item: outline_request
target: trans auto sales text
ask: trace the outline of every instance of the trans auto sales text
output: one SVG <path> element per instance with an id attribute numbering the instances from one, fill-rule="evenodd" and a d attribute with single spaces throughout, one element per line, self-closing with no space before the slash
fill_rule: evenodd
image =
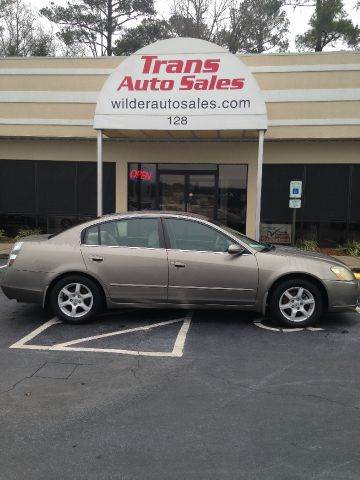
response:
<path id="1" fill-rule="evenodd" d="M 156 55 L 147 55 L 140 57 L 143 63 L 142 74 L 142 78 L 134 78 L 130 75 L 125 75 L 117 87 L 117 91 L 174 91 L 176 83 L 173 78 L 164 78 L 165 74 L 169 76 L 176 74 L 182 74 L 179 81 L 178 89 L 181 91 L 238 90 L 244 89 L 245 83 L 245 78 L 222 78 L 217 75 L 220 67 L 221 59 L 211 59 L 167 60 L 160 60 Z M 206 78 L 200 76 L 201 74 L 212 74 Z M 144 75 L 149 75 L 151 78 L 144 78 Z M 160 74 L 160 78 L 156 76 Z"/>

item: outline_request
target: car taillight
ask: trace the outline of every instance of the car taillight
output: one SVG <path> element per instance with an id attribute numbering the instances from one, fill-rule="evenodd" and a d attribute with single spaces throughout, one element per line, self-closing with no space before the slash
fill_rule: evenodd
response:
<path id="1" fill-rule="evenodd" d="M 11 267 L 15 261 L 20 250 L 23 244 L 23 242 L 16 242 L 10 254 L 8 262 L 8 267 Z"/>

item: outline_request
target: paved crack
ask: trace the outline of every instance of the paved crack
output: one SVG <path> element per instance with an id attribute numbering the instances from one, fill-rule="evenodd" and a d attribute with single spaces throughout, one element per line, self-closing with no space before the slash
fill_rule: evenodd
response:
<path id="1" fill-rule="evenodd" d="M 33 377 L 37 372 L 47 364 L 47 362 L 45 362 L 38 368 L 29 376 L 26 376 L 22 378 L 13 384 L 12 386 L 5 390 L 1 391 L 0 390 L 0 395 L 7 393 L 13 390 L 22 382 L 27 379 L 29 379 Z"/>
<path id="2" fill-rule="evenodd" d="M 25 380 L 33 378 L 33 377 L 45 379 L 64 380 L 68 380 L 79 366 L 84 366 L 93 365 L 91 364 L 83 363 L 71 364 L 75 366 L 74 367 L 70 374 L 67 376 L 63 378 L 50 377 L 40 376 L 36 376 L 36 374 L 49 363 L 65 364 L 69 364 L 68 363 L 62 362 L 50 362 L 46 361 L 31 374 L 32 375 L 25 376 L 16 382 L 7 389 L 0 391 L 0 395 L 2 395 L 14 390 L 15 388 Z"/>

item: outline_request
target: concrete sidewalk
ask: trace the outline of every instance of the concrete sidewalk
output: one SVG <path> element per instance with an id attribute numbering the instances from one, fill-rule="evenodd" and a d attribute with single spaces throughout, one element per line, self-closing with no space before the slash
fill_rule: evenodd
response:
<path id="1" fill-rule="evenodd" d="M 0 259 L 7 258 L 9 255 L 13 244 L 7 243 L 0 243 Z"/>
<path id="2" fill-rule="evenodd" d="M 347 265 L 353 269 L 360 270 L 360 257 L 342 256 L 336 256 L 333 258 L 337 258 L 339 259 Z"/>

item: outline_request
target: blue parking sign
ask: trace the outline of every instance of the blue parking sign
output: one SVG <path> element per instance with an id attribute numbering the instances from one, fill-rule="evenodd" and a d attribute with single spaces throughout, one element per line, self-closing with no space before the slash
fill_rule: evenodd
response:
<path id="1" fill-rule="evenodd" d="M 302 197 L 302 181 L 298 181 L 296 180 L 290 182 L 290 198 L 298 198 L 298 199 Z"/>

